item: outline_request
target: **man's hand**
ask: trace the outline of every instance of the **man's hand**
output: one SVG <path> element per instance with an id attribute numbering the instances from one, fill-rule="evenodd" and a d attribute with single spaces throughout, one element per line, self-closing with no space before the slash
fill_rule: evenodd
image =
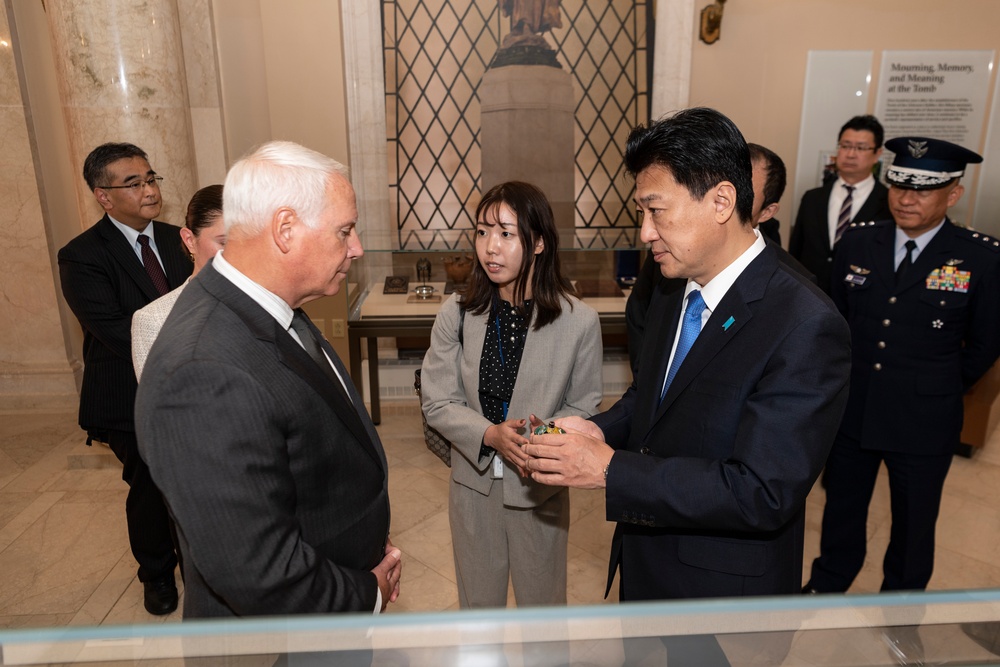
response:
<path id="1" fill-rule="evenodd" d="M 605 488 L 604 469 L 610 462 L 615 450 L 601 440 L 579 432 L 563 434 L 554 434 L 532 435 L 530 443 L 522 449 L 530 457 L 525 466 L 532 479 L 543 484 L 591 489 Z"/>
<path id="2" fill-rule="evenodd" d="M 605 438 L 602 430 L 593 421 L 577 416 L 569 416 L 558 418 L 554 420 L 556 426 L 561 428 L 570 433 L 576 432 L 604 442 Z"/>
<path id="3" fill-rule="evenodd" d="M 524 466 L 527 458 L 521 447 L 529 441 L 521 434 L 526 424 L 526 419 L 511 419 L 489 427 L 484 434 L 483 443 L 494 449 L 503 459 L 515 467 L 522 476 L 527 476 Z"/>
<path id="4" fill-rule="evenodd" d="M 384 558 L 372 571 L 376 576 L 381 593 L 382 605 L 380 611 L 384 612 L 388 603 L 396 601 L 399 595 L 402 563 L 400 550 L 392 546 L 391 541 L 387 541 Z"/>

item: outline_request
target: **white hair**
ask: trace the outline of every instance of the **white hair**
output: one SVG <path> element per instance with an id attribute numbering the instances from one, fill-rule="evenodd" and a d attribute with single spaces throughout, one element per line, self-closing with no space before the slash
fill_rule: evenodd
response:
<path id="1" fill-rule="evenodd" d="M 249 234 L 256 234 L 262 231 L 277 210 L 283 207 L 291 208 L 307 226 L 315 228 L 326 204 L 326 190 L 332 176 L 337 175 L 347 179 L 348 171 L 345 166 L 333 159 L 296 143 L 287 141 L 273 141 L 261 145 L 235 163 L 228 172 L 223 193 L 223 215 L 226 232 L 238 228 Z"/>

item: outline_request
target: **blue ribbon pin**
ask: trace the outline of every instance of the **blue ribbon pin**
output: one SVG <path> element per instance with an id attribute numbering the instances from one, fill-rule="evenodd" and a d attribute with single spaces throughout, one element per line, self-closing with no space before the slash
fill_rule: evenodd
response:
<path id="1" fill-rule="evenodd" d="M 730 316 L 723 325 L 723 327 L 724 331 L 728 331 L 730 327 L 735 321 L 734 317 Z"/>

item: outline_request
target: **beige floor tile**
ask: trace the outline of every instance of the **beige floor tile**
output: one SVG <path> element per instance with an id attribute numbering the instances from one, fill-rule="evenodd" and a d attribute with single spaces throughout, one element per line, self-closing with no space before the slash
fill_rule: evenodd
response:
<path id="1" fill-rule="evenodd" d="M 457 607 L 457 591 L 455 583 L 436 572 L 416 559 L 411 559 L 405 562 L 400 596 L 395 604 L 390 604 L 387 613 L 401 613 L 411 611 L 438 611 Z"/>
<path id="2" fill-rule="evenodd" d="M 81 626 L 100 625 L 104 623 L 112 610 L 136 579 L 137 566 L 130 550 L 126 549 L 122 555 L 109 572 L 93 590 L 82 606 L 73 617 L 69 625 Z M 142 591 L 140 587 L 139 592 L 140 596 Z"/>
<path id="3" fill-rule="evenodd" d="M 571 542 L 581 549 L 599 558 L 609 558 L 611 541 L 615 528 L 615 524 L 606 520 L 605 508 L 602 504 L 578 518 L 571 526 Z"/>
<path id="4" fill-rule="evenodd" d="M 456 580 L 448 515 L 446 509 L 436 513 L 419 523 L 400 533 L 394 533 L 392 537 L 394 545 L 404 551 L 404 568 L 408 568 L 409 560 L 416 560 L 454 584 Z M 407 570 L 403 577 L 408 578 L 409 574 Z"/>
<path id="5" fill-rule="evenodd" d="M 50 507 L 5 549 L 0 554 L 0 570 L 3 574 L 4 584 L 0 591 L 0 614 L 75 614 L 128 548 L 123 516 L 113 515 L 105 506 L 81 503 L 62 504 L 57 502 Z"/>
<path id="6" fill-rule="evenodd" d="M 0 615 L 0 629 L 10 630 L 14 630 L 34 628 L 44 628 L 68 625 L 72 618 L 72 614 L 29 614 L 25 615 Z"/>
<path id="7" fill-rule="evenodd" d="M 56 503 L 64 494 L 60 492 L 46 492 L 40 493 L 10 494 L 6 493 L 0 494 L 0 501 L 9 496 L 15 496 L 20 499 L 25 497 L 30 498 L 30 502 L 26 505 L 15 515 L 8 520 L 0 531 L 0 554 L 26 531 Z"/>
<path id="8" fill-rule="evenodd" d="M 575 546 L 572 542 L 574 536 L 571 528 L 571 542 L 568 547 L 567 560 L 567 601 L 569 605 L 589 605 L 618 602 L 618 589 L 617 582 L 613 585 L 607 600 L 604 599 L 608 568 L 608 555 L 596 556 Z"/>

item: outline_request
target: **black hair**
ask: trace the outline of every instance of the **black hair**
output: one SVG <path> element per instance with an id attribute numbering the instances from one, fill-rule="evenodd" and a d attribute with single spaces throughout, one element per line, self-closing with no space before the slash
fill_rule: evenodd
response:
<path id="1" fill-rule="evenodd" d="M 626 140 L 625 169 L 634 177 L 650 166 L 659 166 L 667 169 L 678 183 L 686 188 L 694 199 L 702 200 L 711 188 L 723 181 L 730 181 L 736 189 L 736 213 L 742 224 L 750 224 L 753 204 L 752 170 L 749 150 L 742 134 L 731 120 L 714 109 L 699 107 L 681 111 L 671 116 L 650 123 L 648 128 L 640 125 L 633 129 Z"/>
<path id="2" fill-rule="evenodd" d="M 753 143 L 748 144 L 750 152 L 752 165 L 758 162 L 763 163 L 766 173 L 766 178 L 763 190 L 763 201 L 761 205 L 762 209 L 779 202 L 785 189 L 787 180 L 785 162 L 775 153 L 766 147 Z"/>
<path id="3" fill-rule="evenodd" d="M 185 217 L 185 226 L 197 236 L 202 229 L 211 225 L 216 214 L 221 214 L 223 209 L 223 184 L 213 184 L 200 189 L 192 197 L 188 205 Z"/>
<path id="4" fill-rule="evenodd" d="M 92 150 L 85 160 L 83 168 L 83 176 L 89 188 L 93 190 L 104 185 L 111 185 L 107 182 L 110 177 L 107 172 L 107 167 L 114 162 L 123 159 L 138 157 L 148 161 L 148 157 L 145 151 L 130 143 L 105 143 Z"/>
<path id="5" fill-rule="evenodd" d="M 537 330 L 556 319 L 562 312 L 561 300 L 574 292 L 571 285 L 561 274 L 559 254 L 559 240 L 552 209 L 544 193 L 531 183 L 511 181 L 492 187 L 482 198 L 476 209 L 476 223 L 491 217 L 496 224 L 502 204 L 508 206 L 517 218 L 518 233 L 522 249 L 522 261 L 514 286 L 513 306 L 523 308 L 528 275 L 533 265 L 531 292 L 534 329 Z M 487 313 L 499 296 L 499 288 L 489 277 L 479 261 L 474 264 L 468 287 L 462 299 L 463 307 L 476 316 Z M 534 249 L 539 239 L 543 241 L 543 250 L 536 256 Z"/>
<path id="6" fill-rule="evenodd" d="M 882 148 L 884 137 L 884 130 L 882 125 L 874 115 L 859 115 L 852 118 L 843 125 L 838 136 L 838 142 L 846 130 L 861 131 L 868 131 L 873 134 L 875 143 L 875 149 Z"/>

